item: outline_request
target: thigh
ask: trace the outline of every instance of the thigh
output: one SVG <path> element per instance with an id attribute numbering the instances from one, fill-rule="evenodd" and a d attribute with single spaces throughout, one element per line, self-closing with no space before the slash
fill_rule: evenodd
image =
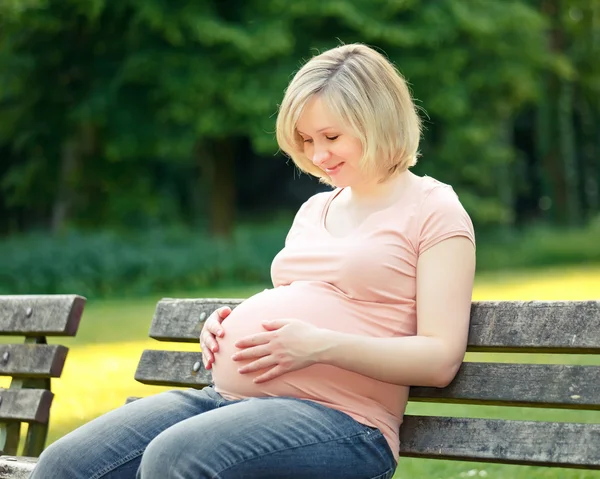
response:
<path id="1" fill-rule="evenodd" d="M 164 430 L 184 420 L 212 409 L 225 402 L 211 387 L 204 390 L 170 391 L 138 400 L 123 406 L 93 420 L 68 434 L 51 445 L 42 454 L 31 477 L 32 479 L 52 477 L 56 479 L 84 478 L 89 479 L 109 478 L 134 479 L 143 452 L 149 443 Z"/>
<path id="2" fill-rule="evenodd" d="M 217 478 L 222 479 L 313 479 L 317 478 L 340 479 L 386 479 L 392 477 L 396 464 L 388 445 L 380 431 L 364 426 L 345 414 L 313 402 L 289 398 L 252 398 L 225 406 L 186 420 L 168 429 L 153 440 L 144 453 L 138 477 L 145 479 L 160 477 L 174 477 L 189 479 Z"/>

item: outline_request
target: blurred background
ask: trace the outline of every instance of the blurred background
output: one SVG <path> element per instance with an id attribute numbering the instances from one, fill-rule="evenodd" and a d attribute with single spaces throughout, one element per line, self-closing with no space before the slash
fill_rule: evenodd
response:
<path id="1" fill-rule="evenodd" d="M 297 171 L 277 150 L 274 132 L 277 107 L 293 74 L 311 56 L 342 43 L 363 42 L 386 53 L 409 82 L 425 123 L 420 160 L 414 171 L 452 185 L 474 221 L 478 243 L 478 269 L 473 299 L 600 299 L 600 0 L 0 0 L 0 294 L 80 294 L 89 298 L 77 337 L 68 341 L 69 357 L 62 378 L 52 381 L 55 392 L 49 442 L 98 415 L 123 404 L 127 397 L 155 393 L 158 388 L 135 383 L 133 376 L 143 348 L 169 348 L 148 339 L 148 328 L 158 299 L 165 295 L 200 297 L 246 297 L 269 286 L 271 260 L 281 247 L 298 206 L 324 186 Z M 573 471 L 404 459 L 397 474 L 409 478 L 583 479 L 600 477 L 600 472 Z M 599 412 L 445 406 L 434 413 L 600 423 Z M 489 356 L 485 360 L 524 362 L 560 361 L 600 365 L 600 356 L 556 356 L 504 355 L 502 359 Z M 427 413 L 424 405 L 409 405 L 409 412 Z"/>
<path id="2" fill-rule="evenodd" d="M 1 0 L 0 13 L 0 293 L 80 293 L 90 298 L 141 295 L 167 291 L 195 291 L 199 288 L 269 282 L 269 263 L 280 247 L 298 205 L 324 186 L 297 171 L 278 151 L 273 132 L 277 107 L 294 72 L 314 54 L 342 43 L 364 42 L 385 52 L 409 81 L 425 122 L 420 161 L 414 171 L 453 185 L 474 221 L 478 235 L 478 272 L 600 263 L 600 2 L 596 0 L 301 0 L 88 0 Z"/>

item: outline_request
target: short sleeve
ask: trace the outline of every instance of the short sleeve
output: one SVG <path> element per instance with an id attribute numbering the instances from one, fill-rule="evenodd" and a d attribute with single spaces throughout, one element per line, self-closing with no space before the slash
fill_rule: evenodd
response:
<path id="1" fill-rule="evenodd" d="M 432 189 L 423 202 L 420 213 L 418 245 L 418 253 L 420 254 L 442 241 L 451 237 L 460 236 L 467 237 L 475 246 L 475 237 L 473 225 L 470 217 L 461 203 L 458 196 L 450 186 L 441 184 Z"/>

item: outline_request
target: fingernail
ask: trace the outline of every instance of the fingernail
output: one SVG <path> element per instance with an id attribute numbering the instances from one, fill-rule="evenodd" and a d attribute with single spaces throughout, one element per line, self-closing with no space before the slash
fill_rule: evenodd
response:
<path id="1" fill-rule="evenodd" d="M 217 334 L 219 335 L 217 336 L 223 337 L 224 332 L 222 331 L 224 330 L 218 330 Z"/>

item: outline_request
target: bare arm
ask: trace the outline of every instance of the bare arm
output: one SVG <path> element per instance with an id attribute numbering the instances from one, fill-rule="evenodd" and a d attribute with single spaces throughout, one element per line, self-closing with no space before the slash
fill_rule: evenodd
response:
<path id="1" fill-rule="evenodd" d="M 473 244 L 465 237 L 453 237 L 435 245 L 420 256 L 417 267 L 417 332 L 416 336 L 397 338 L 372 338 L 320 329 L 317 338 L 317 362 L 332 365 L 386 382 L 405 385 L 444 387 L 453 379 L 463 360 L 466 347 L 475 268 L 475 253 Z"/>

